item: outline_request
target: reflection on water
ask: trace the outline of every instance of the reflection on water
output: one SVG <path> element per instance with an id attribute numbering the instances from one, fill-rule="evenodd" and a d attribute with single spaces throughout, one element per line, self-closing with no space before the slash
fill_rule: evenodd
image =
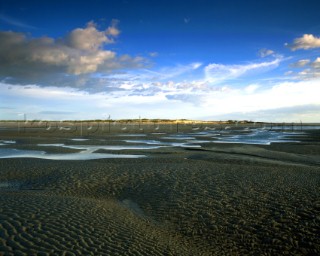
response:
<path id="1" fill-rule="evenodd" d="M 83 150 L 88 153 L 92 153 L 100 149 L 107 150 L 137 150 L 152 149 L 156 149 L 161 147 L 159 146 L 155 146 L 135 145 L 74 145 L 56 144 L 38 144 L 38 146 L 53 146 L 67 148 L 72 149 Z"/>
<path id="2" fill-rule="evenodd" d="M 0 144 L 2 145 L 11 144 L 15 144 L 16 142 L 17 141 L 9 140 L 0 140 Z"/>
<path id="3" fill-rule="evenodd" d="M 74 138 L 69 140 L 76 141 L 87 141 L 90 139 L 80 138 Z"/>

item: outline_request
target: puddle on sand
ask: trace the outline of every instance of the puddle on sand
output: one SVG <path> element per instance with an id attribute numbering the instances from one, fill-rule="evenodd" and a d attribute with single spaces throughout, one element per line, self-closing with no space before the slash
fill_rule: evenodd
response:
<path id="1" fill-rule="evenodd" d="M 270 145 L 271 143 L 278 142 L 300 142 L 294 140 L 288 139 L 288 136 L 296 135 L 296 133 L 289 133 L 281 132 L 269 131 L 261 129 L 248 134 L 232 135 L 225 136 L 221 137 L 215 137 L 214 143 L 234 143 L 249 144 Z"/>
<path id="2" fill-rule="evenodd" d="M 10 140 L 0 140 L 0 145 L 14 144 L 16 143 L 16 141 Z"/>
<path id="3" fill-rule="evenodd" d="M 196 138 L 194 137 L 182 135 L 171 135 L 173 136 L 163 137 L 162 138 L 162 139 L 171 140 L 192 140 Z"/>
<path id="4" fill-rule="evenodd" d="M 199 141 L 197 142 L 190 141 L 182 142 L 164 142 L 153 140 L 125 140 L 125 142 L 130 143 L 134 143 L 152 145 L 160 145 L 157 147 L 161 148 L 159 147 L 202 147 L 199 145 L 194 145 L 194 143 L 199 143 Z"/>
<path id="5" fill-rule="evenodd" d="M 24 150 L 12 149 L 4 148 L 6 149 L 1 148 L 0 151 L 0 158 L 35 158 L 51 160 L 91 160 L 95 159 L 114 158 L 140 158 L 147 157 L 144 155 L 140 155 L 118 154 L 114 154 L 96 153 L 85 151 L 84 151 L 77 153 L 50 154 L 47 154 L 47 153 L 43 151 L 29 150 Z"/>
<path id="6" fill-rule="evenodd" d="M 73 138 L 69 140 L 76 141 L 87 141 L 90 139 L 80 138 Z"/>
<path id="7" fill-rule="evenodd" d="M 138 150 L 151 149 L 155 149 L 160 148 L 160 146 L 156 146 L 136 145 L 75 145 L 55 144 L 38 144 L 38 146 L 50 146 L 61 147 L 65 148 L 82 150 L 88 152 L 92 152 L 96 151 L 100 149 L 109 150 Z"/>
<path id="8" fill-rule="evenodd" d="M 132 145 L 67 145 L 59 143 L 53 144 L 38 144 L 39 148 L 44 146 L 55 147 L 60 147 L 80 150 L 80 152 L 74 153 L 47 153 L 41 150 L 22 150 L 10 148 L 5 148 L 5 146 L 15 144 L 16 142 L 12 140 L 0 140 L 0 158 L 37 158 L 53 160 L 85 160 L 109 158 L 137 158 L 146 157 L 145 155 L 119 154 L 95 153 L 99 149 L 116 151 L 127 150 L 150 150 L 165 147 L 199 148 L 201 143 L 231 143 L 254 144 L 269 145 L 274 142 L 300 142 L 295 140 L 294 139 L 295 135 L 302 135 L 302 132 L 293 132 L 273 131 L 262 128 L 260 129 L 250 129 L 244 133 L 220 132 L 205 131 L 185 134 L 176 134 L 158 138 L 158 140 L 128 139 L 123 141 Z M 114 136 L 129 137 L 142 137 L 147 135 L 145 134 L 118 134 Z M 81 138 L 72 138 L 71 141 L 84 141 L 89 139 Z M 205 140 L 197 139 L 196 136 L 208 136 Z"/>
<path id="9" fill-rule="evenodd" d="M 118 134 L 115 136 L 124 137 L 143 137 L 147 135 L 145 134 Z"/>

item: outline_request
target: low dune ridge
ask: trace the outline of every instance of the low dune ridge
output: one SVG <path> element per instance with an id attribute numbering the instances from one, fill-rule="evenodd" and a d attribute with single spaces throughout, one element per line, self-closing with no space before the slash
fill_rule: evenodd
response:
<path id="1" fill-rule="evenodd" d="M 315 255 L 320 253 L 320 194 L 319 141 L 306 139 L 301 143 L 276 143 L 269 145 L 252 145 L 203 143 L 201 148 L 179 147 L 162 147 L 150 150 L 123 150 L 118 154 L 146 154 L 148 157 L 137 159 L 101 159 L 82 161 L 68 161 L 25 158 L 7 159 L 0 159 L 0 214 L 1 218 L 0 237 L 0 252 L 5 255 L 186 255 Z M 70 144 L 70 138 L 31 138 L 26 137 L 19 140 L 29 140 L 28 148 L 37 148 L 37 143 L 59 143 Z M 114 145 L 114 136 L 89 138 L 102 144 Z M 144 139 L 155 140 L 163 135 L 146 135 Z M 73 144 L 91 144 L 84 140 Z M 60 149 L 55 147 L 51 152 L 56 152 Z M 312 133 L 309 138 L 315 138 L 316 134 Z"/>

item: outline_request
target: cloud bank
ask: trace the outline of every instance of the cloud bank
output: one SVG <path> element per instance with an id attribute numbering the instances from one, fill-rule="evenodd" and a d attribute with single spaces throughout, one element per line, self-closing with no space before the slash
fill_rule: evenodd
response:
<path id="1" fill-rule="evenodd" d="M 89 118 L 94 119 L 104 118 L 110 114 L 114 118 L 133 118 L 140 115 L 147 118 L 181 118 L 236 119 L 240 116 L 244 119 L 271 121 L 292 121 L 296 122 L 301 119 L 303 121 L 318 121 L 320 104 L 318 98 L 320 94 L 319 80 L 295 82 L 279 82 L 267 89 L 260 84 L 252 84 L 243 88 L 219 87 L 207 87 L 194 90 L 190 87 L 180 87 L 172 83 L 172 87 L 168 89 L 154 90 L 151 94 L 141 93 L 132 93 L 136 88 L 123 91 L 117 91 L 106 93 L 87 93 L 68 88 L 29 86 L 29 90 L 22 86 L 3 87 L 2 94 L 10 105 L 10 100 L 13 96 L 16 102 L 10 106 L 15 108 L 3 110 L 2 116 L 6 111 L 10 117 L 16 119 L 18 112 L 28 113 L 29 118 L 48 119 L 61 117 L 61 111 L 73 112 L 72 118 L 77 119 Z M 279 116 L 277 110 L 281 110 L 284 114 Z M 306 109 L 311 109 L 307 114 Z M 47 105 L 49 100 L 51 104 Z"/>
<path id="2" fill-rule="evenodd" d="M 128 55 L 121 56 L 117 56 L 116 52 L 109 50 L 105 50 L 104 47 L 115 42 L 115 38 L 121 33 L 117 26 L 119 21 L 113 20 L 110 26 L 106 30 L 99 31 L 94 22 L 89 22 L 85 28 L 76 28 L 62 38 L 56 39 L 48 37 L 35 38 L 31 38 L 22 33 L 7 31 L 0 31 L 0 77 L 4 78 L 11 79 L 11 82 L 23 84 L 30 83 L 49 85 L 54 81 L 75 76 L 91 74 L 95 72 L 109 72 L 113 70 L 129 67 L 143 67 L 145 60 L 140 57 L 132 57 Z"/>

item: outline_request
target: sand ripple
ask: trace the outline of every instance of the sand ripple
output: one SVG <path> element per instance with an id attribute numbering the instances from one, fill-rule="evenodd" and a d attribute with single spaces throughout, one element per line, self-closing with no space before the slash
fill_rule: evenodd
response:
<path id="1" fill-rule="evenodd" d="M 0 255 L 157 255 L 320 255 L 320 188 L 319 145 L 315 143 L 311 145 L 300 145 L 299 150 L 290 146 L 250 146 L 209 144 L 200 149 L 169 148 L 165 147 L 151 152 L 147 158 L 133 159 L 102 159 L 86 161 L 55 161 L 40 159 L 0 159 Z"/>

